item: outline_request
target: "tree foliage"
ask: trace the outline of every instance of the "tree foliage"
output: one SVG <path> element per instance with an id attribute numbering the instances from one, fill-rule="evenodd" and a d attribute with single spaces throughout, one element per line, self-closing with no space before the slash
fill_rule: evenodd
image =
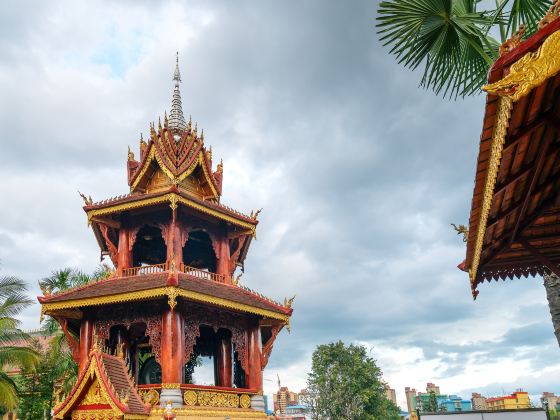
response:
<path id="1" fill-rule="evenodd" d="M 7 410 L 13 409 L 17 405 L 18 399 L 18 387 L 9 372 L 15 369 L 22 369 L 33 370 L 37 364 L 39 356 L 37 352 L 28 346 L 29 335 L 19 329 L 20 322 L 16 318 L 22 310 L 33 302 L 26 295 L 26 284 L 19 278 L 7 276 L 9 277 L 0 277 L 0 409 Z"/>
<path id="2" fill-rule="evenodd" d="M 332 344 L 318 346 L 312 357 L 312 371 L 308 374 L 307 389 L 303 397 L 304 402 L 310 407 L 312 418 L 318 420 L 366 420 L 381 419 L 386 420 L 399 419 L 399 409 L 385 397 L 384 385 L 381 379 L 381 372 L 374 359 L 368 356 L 366 348 L 359 345 L 346 345 L 340 341 Z"/>
<path id="3" fill-rule="evenodd" d="M 550 4 L 550 0 L 496 0 L 495 2 L 481 2 L 477 0 L 389 0 L 380 2 L 378 12 L 378 33 L 383 44 L 390 47 L 390 53 L 396 57 L 398 62 L 411 69 L 423 68 L 421 86 L 450 97 L 465 96 L 480 92 L 480 88 L 485 84 L 489 68 L 498 57 L 499 44 L 504 42 L 524 24 L 527 37 L 537 30 L 537 23 L 545 14 Z M 478 10 L 480 4 L 488 6 L 494 3 L 495 7 Z M 499 42 L 493 35 L 499 36 Z"/>
<path id="4" fill-rule="evenodd" d="M 48 338 L 48 344 L 41 346 L 38 340 L 34 341 L 35 350 L 40 356 L 38 364 L 35 370 L 24 369 L 23 374 L 17 378 L 17 383 L 20 390 L 21 401 L 18 407 L 18 414 L 21 419 L 42 419 L 45 413 L 50 414 L 53 402 L 53 395 L 56 391 L 66 395 L 75 383 L 77 379 L 78 369 L 77 365 L 73 358 L 65 335 L 57 321 L 48 315 L 42 326 L 42 334 Z M 84 285 L 92 281 L 97 281 L 107 277 L 109 271 L 107 267 L 101 266 L 90 275 L 76 269 L 66 268 L 54 271 L 51 275 L 40 280 L 39 284 L 44 293 L 61 293 L 71 288 Z M 74 337 L 77 341 L 80 337 Z"/>
<path id="5" fill-rule="evenodd" d="M 34 346 L 41 356 L 37 368 L 31 371 L 24 370 L 17 380 L 20 391 L 20 403 L 18 407 L 18 416 L 22 419 L 37 419 L 48 418 L 53 407 L 53 396 L 58 389 L 63 393 L 68 392 L 75 382 L 77 375 L 77 367 L 65 342 L 57 336 L 53 336 L 46 347 L 40 345 L 39 341 L 35 341 Z"/>

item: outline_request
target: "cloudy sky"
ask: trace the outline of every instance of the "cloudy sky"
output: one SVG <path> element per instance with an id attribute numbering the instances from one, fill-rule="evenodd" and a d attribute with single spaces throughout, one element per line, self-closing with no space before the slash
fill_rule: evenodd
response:
<path id="1" fill-rule="evenodd" d="M 125 163 L 127 146 L 137 147 L 140 134 L 170 106 L 175 50 L 180 52 L 184 112 L 205 129 L 206 144 L 212 144 L 215 157 L 224 157 L 224 203 L 246 212 L 262 207 L 257 241 L 252 244 L 242 282 L 276 299 L 297 294 L 291 334 L 280 334 L 265 374 L 265 390 L 271 394 L 278 373 L 283 383 L 296 391 L 304 387 L 312 351 L 317 345 L 339 339 L 368 345 L 404 408 L 404 386 L 424 388 L 427 381 L 437 382 L 444 392 L 469 396 L 473 389 L 493 396 L 520 387 L 535 395 L 548 391 L 560 392 L 560 354 L 554 336 L 541 279 L 526 279 L 482 285 L 478 301 L 472 302 L 467 275 L 456 268 L 466 249 L 449 224 L 468 221 L 484 97 L 450 103 L 418 88 L 419 75 L 402 69 L 379 43 L 374 28 L 376 1 L 188 1 L 157 2 L 3 1 L 0 5 L 0 245 L 1 273 L 24 277 L 33 296 L 39 294 L 36 280 L 63 266 L 94 270 L 100 253 L 81 207 L 78 189 L 98 200 L 127 192 Z M 36 304 L 21 317 L 26 329 L 39 327 L 39 308 Z"/>

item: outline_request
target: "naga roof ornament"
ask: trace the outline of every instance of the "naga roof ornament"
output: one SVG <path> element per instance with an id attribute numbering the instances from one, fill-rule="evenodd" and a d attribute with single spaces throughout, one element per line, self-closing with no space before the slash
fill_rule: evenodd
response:
<path id="1" fill-rule="evenodd" d="M 176 140 L 180 139 L 179 132 L 185 131 L 187 127 L 187 124 L 183 114 L 182 103 L 179 86 L 181 79 L 179 67 L 178 62 L 178 53 L 177 51 L 176 64 L 173 79 L 172 79 L 175 83 L 173 92 L 171 109 L 169 117 L 169 127 L 172 131 Z"/>

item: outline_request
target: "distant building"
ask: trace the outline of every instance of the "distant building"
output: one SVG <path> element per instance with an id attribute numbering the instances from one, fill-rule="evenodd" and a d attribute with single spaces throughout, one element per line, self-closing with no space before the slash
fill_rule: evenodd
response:
<path id="1" fill-rule="evenodd" d="M 472 393 L 471 401 L 472 409 L 475 410 L 487 410 L 488 406 L 486 401 L 486 397 L 483 396 L 479 393 Z"/>
<path id="2" fill-rule="evenodd" d="M 442 409 L 447 412 L 472 411 L 472 404 L 470 400 L 463 399 L 459 396 L 450 394 L 448 398 L 441 401 L 438 400 L 438 406 Z"/>
<path id="3" fill-rule="evenodd" d="M 388 399 L 398 406 L 396 397 L 396 393 L 395 389 L 391 389 L 389 385 L 385 383 L 384 388 L 385 392 L 387 399 Z"/>
<path id="4" fill-rule="evenodd" d="M 285 407 L 285 413 L 277 415 L 276 418 L 278 420 L 306 420 L 310 417 L 308 417 L 309 408 L 303 405 L 292 405 Z"/>
<path id="5" fill-rule="evenodd" d="M 433 391 L 436 395 L 440 395 L 440 387 L 430 382 L 426 384 L 426 393 L 429 394 Z"/>
<path id="6" fill-rule="evenodd" d="M 294 406 L 298 405 L 298 394 L 294 392 L 289 391 L 288 387 L 280 387 L 276 393 L 273 396 L 274 412 L 277 414 L 285 414 L 286 407 L 290 406 Z"/>
<path id="7" fill-rule="evenodd" d="M 550 410 L 556 409 L 558 411 L 560 408 L 560 396 L 557 396 L 553 393 L 547 392 L 543 392 L 543 394 L 540 400 L 543 407 L 543 408 L 546 407 Z"/>
<path id="8" fill-rule="evenodd" d="M 407 404 L 407 409 L 409 413 L 414 413 L 416 408 L 415 404 L 417 392 L 415 388 L 405 387 L 405 393 Z"/>
<path id="9" fill-rule="evenodd" d="M 521 390 L 519 390 L 508 396 L 495 397 L 485 399 L 488 406 L 488 410 L 502 410 L 517 409 L 530 408 L 531 405 L 528 393 Z"/>

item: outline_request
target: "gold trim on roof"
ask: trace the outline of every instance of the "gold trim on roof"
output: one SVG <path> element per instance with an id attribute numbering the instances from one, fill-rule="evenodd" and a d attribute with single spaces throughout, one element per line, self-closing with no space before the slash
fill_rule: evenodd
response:
<path id="1" fill-rule="evenodd" d="M 80 384 L 73 394 L 71 398 L 63 402 L 64 406 L 54 417 L 56 419 L 63 419 L 68 411 L 81 396 L 86 385 L 92 380 L 90 387 L 91 386 L 97 385 L 101 393 L 102 398 L 108 402 L 115 417 L 122 416 L 124 413 L 114 402 L 107 392 L 105 386 L 101 380 L 101 374 L 100 370 L 101 368 L 98 364 L 96 357 L 91 356 L 89 367 L 85 374 L 82 376 Z M 55 407 L 56 410 L 59 407 Z"/>
<path id="2" fill-rule="evenodd" d="M 99 209 L 87 210 L 88 224 L 91 224 L 93 217 L 106 215 L 128 210 L 139 208 L 161 203 L 169 202 L 172 209 L 178 202 L 188 207 L 193 208 L 202 212 L 247 229 L 250 230 L 252 235 L 256 236 L 256 226 L 253 224 L 223 213 L 217 210 L 209 208 L 203 205 L 182 196 L 176 193 L 169 193 L 156 197 L 148 198 L 114 205 Z"/>
<path id="3" fill-rule="evenodd" d="M 549 78 L 556 75 L 560 72 L 560 31 L 556 31 L 546 39 L 542 45 L 535 51 L 526 54 L 510 66 L 508 74 L 500 80 L 483 87 L 484 90 L 491 94 L 509 98 L 514 102 L 525 96 L 534 88 L 541 85 Z"/>
<path id="4" fill-rule="evenodd" d="M 255 307 L 251 305 L 235 302 L 231 300 L 217 297 L 197 292 L 185 290 L 177 287 L 168 286 L 145 290 L 98 297 L 75 299 L 62 302 L 43 303 L 41 309 L 41 317 L 54 311 L 82 307 L 105 305 L 125 302 L 134 301 L 167 296 L 170 306 L 178 296 L 191 300 L 223 307 L 239 311 L 257 315 L 282 321 L 289 325 L 290 316 L 265 309 Z"/>
<path id="5" fill-rule="evenodd" d="M 178 176 L 175 176 L 168 168 L 163 161 L 161 156 L 157 152 L 155 145 L 151 144 L 151 149 L 142 168 L 134 180 L 130 188 L 131 193 L 135 191 L 138 185 L 143 178 L 153 160 L 155 159 L 161 169 L 172 182 L 176 184 L 184 180 L 188 176 L 193 173 L 197 166 L 200 165 L 211 189 L 214 197 L 218 197 L 219 194 L 214 185 L 212 175 L 208 171 L 204 159 L 204 151 L 201 147 L 197 157 L 189 167 Z"/>
<path id="6" fill-rule="evenodd" d="M 472 288 L 474 285 L 480 260 L 488 218 L 494 193 L 494 189 L 502 155 L 503 147 L 507 133 L 512 105 L 512 100 L 508 97 L 500 97 L 499 100 L 495 124 L 491 142 L 490 156 L 488 162 L 488 167 L 484 189 L 478 225 L 476 232 L 474 251 L 469 273 Z"/>

